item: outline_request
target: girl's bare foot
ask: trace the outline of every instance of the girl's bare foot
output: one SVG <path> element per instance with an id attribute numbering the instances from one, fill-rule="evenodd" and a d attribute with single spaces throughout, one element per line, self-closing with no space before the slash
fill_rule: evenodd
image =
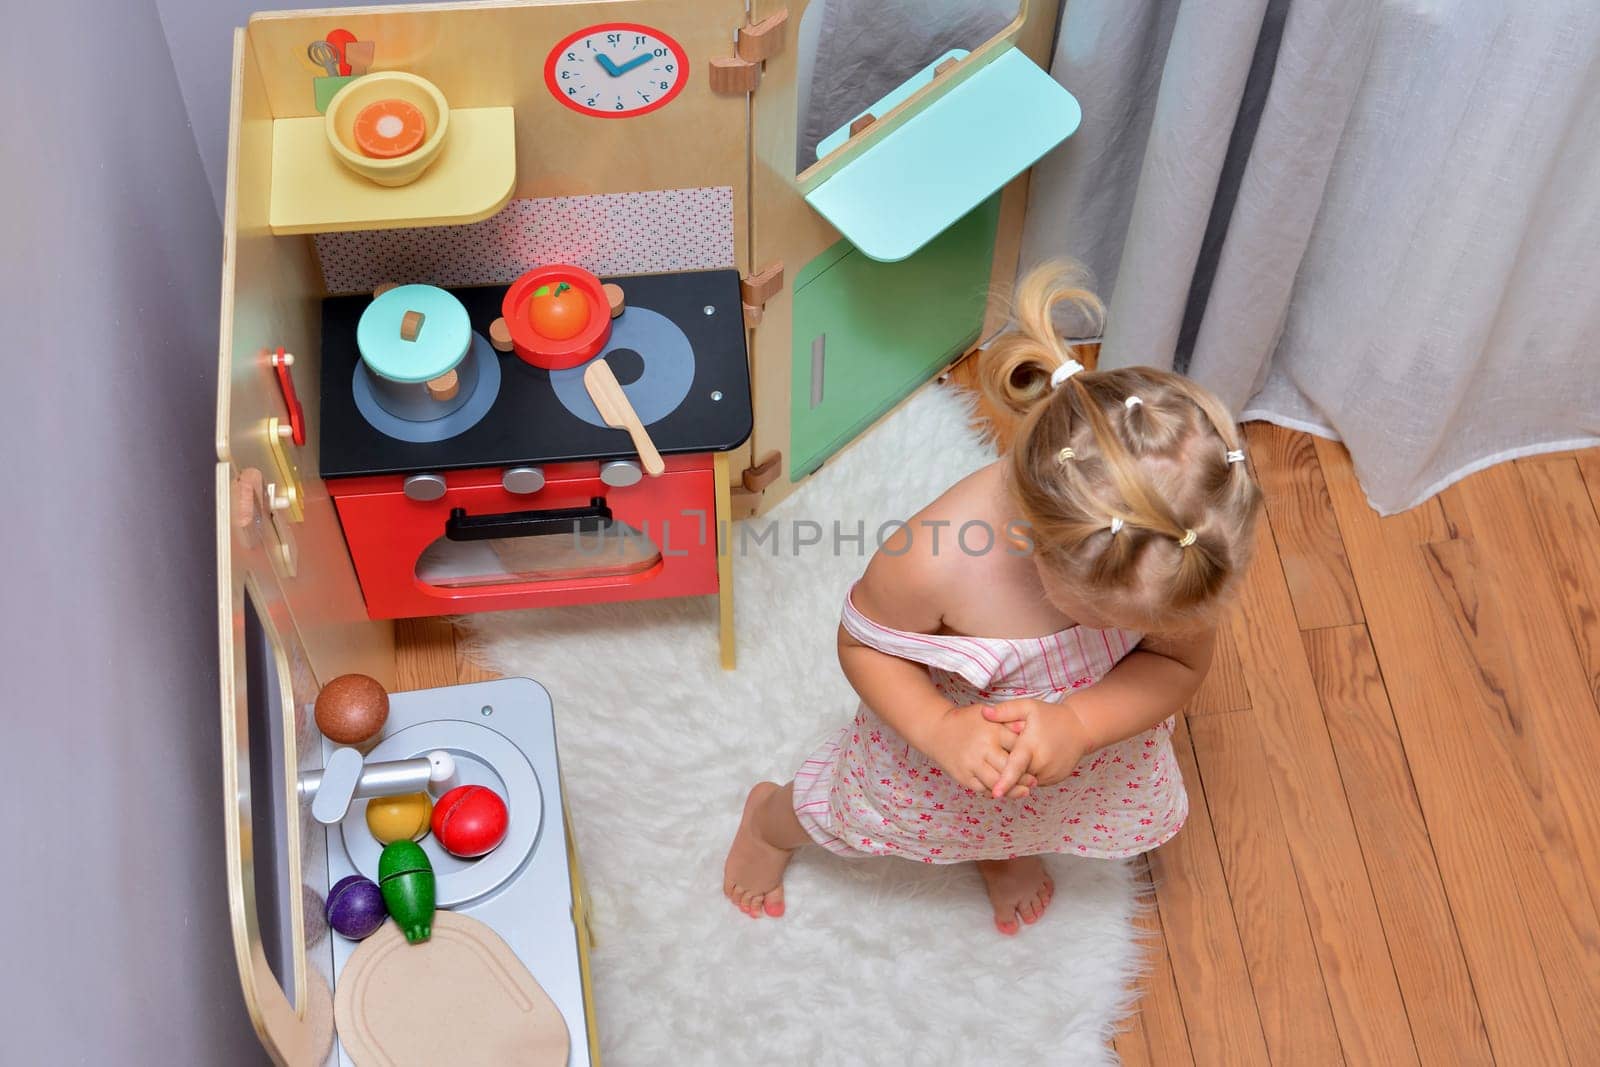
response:
<path id="1" fill-rule="evenodd" d="M 1053 895 L 1054 885 L 1041 859 L 1035 856 L 999 861 L 977 861 L 976 865 L 984 880 L 994 911 L 994 923 L 1001 934 L 1012 936 L 1019 932 L 1018 917 L 1024 923 L 1032 924 L 1043 914 Z"/>
<path id="2" fill-rule="evenodd" d="M 793 812 L 791 787 L 763 781 L 752 788 L 746 800 L 740 825 L 725 863 L 724 893 L 741 911 L 755 919 L 763 916 L 780 917 L 784 911 L 782 876 L 795 850 L 807 837 Z"/>

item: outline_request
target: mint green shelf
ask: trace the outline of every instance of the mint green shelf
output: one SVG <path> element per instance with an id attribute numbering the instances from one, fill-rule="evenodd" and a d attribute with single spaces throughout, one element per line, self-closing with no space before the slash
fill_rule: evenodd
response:
<path id="1" fill-rule="evenodd" d="M 843 145 L 850 137 L 849 126 L 866 113 L 881 118 L 926 85 L 935 79 L 937 66 L 951 59 L 960 60 L 971 54 L 966 49 L 954 49 L 937 58 L 889 93 L 875 102 L 860 114 L 852 117 L 851 122 L 843 125 L 821 140 L 816 147 L 816 155 L 819 160 Z"/>
<path id="2" fill-rule="evenodd" d="M 807 202 L 866 256 L 884 263 L 904 260 L 971 211 L 1074 132 L 1082 116 L 1076 99 L 1018 50 L 1011 47 L 838 170 L 806 196 Z"/>

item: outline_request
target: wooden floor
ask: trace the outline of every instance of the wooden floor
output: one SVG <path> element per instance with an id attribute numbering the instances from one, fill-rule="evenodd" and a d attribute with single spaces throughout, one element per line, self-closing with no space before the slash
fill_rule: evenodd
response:
<path id="1" fill-rule="evenodd" d="M 1155 903 L 1145 919 L 1152 959 L 1138 1014 L 1115 1045 L 1126 1064 L 1596 1064 L 1600 1055 L 1600 451 L 1538 458 L 1497 467 L 1466 480 L 1411 513 L 1383 519 L 1367 508 L 1343 446 L 1261 424 L 1248 427 L 1251 458 L 1267 493 L 1269 519 L 1239 608 L 1226 628 L 1219 661 L 1176 738 L 1192 805 L 1186 829 L 1144 865 Z"/>
<path id="2" fill-rule="evenodd" d="M 1138 1012 L 1115 1045 L 1126 1064 L 1530 1064 L 1600 1064 L 1600 469 L 1600 451 L 1540 458 L 1491 468 L 1408 514 L 1381 519 L 1367 507 L 1343 447 L 1258 423 L 1248 428 L 1252 461 L 1268 493 L 1268 517 L 1241 603 L 1224 629 L 1217 666 L 1180 726 L 1176 741 L 1192 805 L 1187 828 L 1140 867 L 1153 892 L 1146 917 L 1151 961 Z M 485 676 L 458 657 L 450 626 L 434 619 L 402 625 L 401 675 L 408 687 L 447 684 Z"/>

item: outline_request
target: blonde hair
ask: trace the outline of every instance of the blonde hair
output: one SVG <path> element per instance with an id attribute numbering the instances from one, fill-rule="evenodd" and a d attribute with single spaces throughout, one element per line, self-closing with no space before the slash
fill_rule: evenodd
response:
<path id="1" fill-rule="evenodd" d="M 1057 313 L 1075 313 L 1074 335 L 1099 336 L 1105 310 L 1079 265 L 1053 262 L 1029 272 L 1012 298 L 1016 327 L 994 340 L 979 357 L 979 383 L 992 404 L 1020 418 L 1009 457 L 1008 482 L 1031 529 L 1040 562 L 1083 595 L 1112 601 L 1161 626 L 1208 617 L 1224 602 L 1249 560 L 1262 495 L 1243 458 L 1240 432 L 1230 413 L 1212 393 L 1180 375 L 1147 367 L 1065 372 L 1081 353 L 1056 331 Z"/>

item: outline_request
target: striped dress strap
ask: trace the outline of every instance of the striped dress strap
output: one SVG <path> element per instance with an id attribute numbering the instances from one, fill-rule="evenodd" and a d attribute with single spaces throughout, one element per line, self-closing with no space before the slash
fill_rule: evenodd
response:
<path id="1" fill-rule="evenodd" d="M 961 636 L 917 633 L 898 630 L 882 625 L 863 614 L 853 605 L 853 591 L 845 600 L 841 621 L 846 632 L 864 645 L 893 656 L 958 675 L 979 690 L 987 687 L 1003 669 L 1002 658 L 982 641 Z"/>

